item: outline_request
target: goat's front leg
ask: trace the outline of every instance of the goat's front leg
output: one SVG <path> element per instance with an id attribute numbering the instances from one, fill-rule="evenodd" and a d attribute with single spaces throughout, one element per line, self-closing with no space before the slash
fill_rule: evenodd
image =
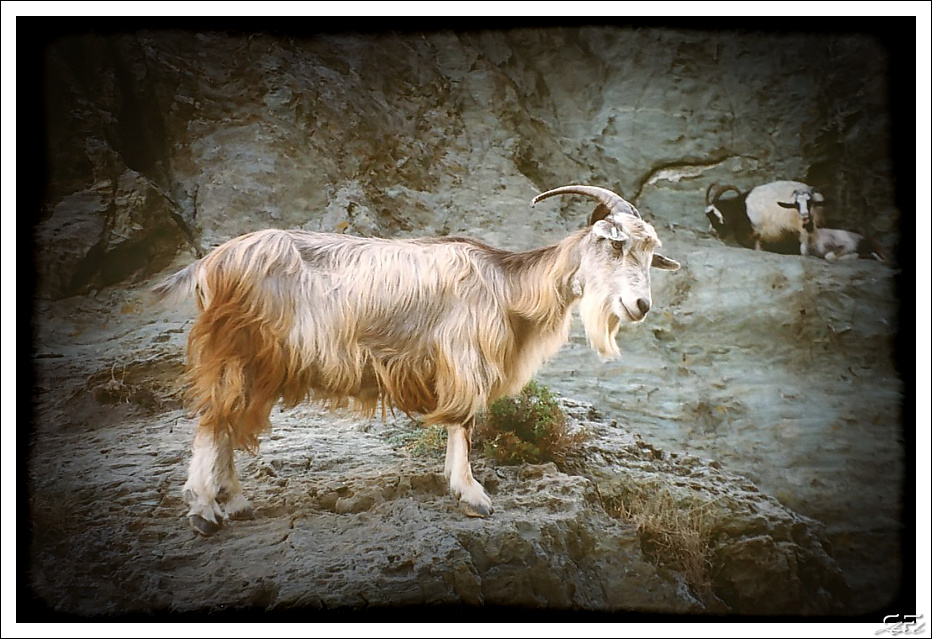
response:
<path id="1" fill-rule="evenodd" d="M 478 517 L 489 517 L 493 512 L 492 503 L 481 484 L 474 479 L 472 473 L 469 461 L 469 454 L 471 446 L 471 434 L 473 423 L 471 419 L 464 424 L 452 425 L 448 426 L 448 439 L 444 473 L 449 482 L 450 489 L 453 496 L 459 499 L 461 507 L 467 516 Z"/>

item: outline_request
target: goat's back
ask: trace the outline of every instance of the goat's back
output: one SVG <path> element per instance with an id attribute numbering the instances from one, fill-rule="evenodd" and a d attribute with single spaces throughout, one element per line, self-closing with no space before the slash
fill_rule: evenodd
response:
<path id="1" fill-rule="evenodd" d="M 777 181 L 754 187 L 748 194 L 746 200 L 747 217 L 763 241 L 777 242 L 789 236 L 798 237 L 804 228 L 798 212 L 795 208 L 782 208 L 777 202 L 790 203 L 794 201 L 794 191 L 810 190 L 813 194 L 813 200 L 810 205 L 812 219 L 816 228 L 824 224 L 824 208 L 818 204 L 822 196 L 809 185 L 796 181 Z"/>
<path id="2" fill-rule="evenodd" d="M 414 240 L 378 239 L 299 231 L 265 230 L 234 238 L 191 266 L 155 287 L 156 294 L 164 296 L 196 289 L 202 311 L 189 338 L 189 356 L 195 367 L 221 349 L 227 358 L 256 359 L 252 350 L 278 353 L 262 370 L 275 368 L 287 404 L 296 403 L 308 394 L 339 404 L 349 396 L 357 400 L 358 407 L 369 413 L 381 395 L 405 411 L 424 413 L 430 422 L 466 420 L 498 389 L 507 386 L 506 360 L 514 348 L 514 333 L 505 308 L 505 279 L 494 263 L 495 250 L 473 241 L 442 238 Z M 241 352 L 231 352 L 226 343 L 239 342 Z"/>

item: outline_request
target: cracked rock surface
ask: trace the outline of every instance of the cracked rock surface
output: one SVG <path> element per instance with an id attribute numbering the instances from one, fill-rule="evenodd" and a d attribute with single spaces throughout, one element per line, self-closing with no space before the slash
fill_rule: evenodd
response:
<path id="1" fill-rule="evenodd" d="M 572 468 L 560 470 L 554 464 L 495 467 L 480 458 L 473 467 L 496 503 L 496 513 L 489 521 L 463 517 L 447 491 L 440 460 L 413 457 L 397 444 L 397 434 L 416 427 L 404 420 L 368 423 L 305 406 L 276 416 L 274 429 L 258 457 L 239 456 L 237 466 L 256 510 L 256 520 L 226 523 L 216 535 L 204 539 L 186 525 L 180 493 L 193 423 L 177 409 L 152 415 L 130 403 L 100 409 L 122 416 L 94 433 L 45 435 L 32 461 L 33 468 L 56 468 L 52 476 L 34 481 L 33 506 L 37 516 L 31 570 L 34 591 L 58 611 L 84 615 L 237 610 L 289 611 L 298 608 L 333 609 L 427 605 L 493 605 L 573 610 L 683 613 L 796 611 L 807 615 L 843 611 L 850 595 L 841 571 L 825 549 L 830 545 L 820 523 L 792 513 L 742 479 L 691 456 L 677 459 L 596 418 L 592 406 L 564 400 L 574 428 L 587 428 L 593 437 Z M 675 566 L 665 566 L 644 548 L 635 526 L 607 506 L 617 494 L 661 481 L 675 489 L 677 476 L 693 478 L 689 494 L 726 504 L 716 529 L 716 587 L 709 592 L 693 588 Z M 781 595 L 768 609 L 759 607 L 777 592 Z M 66 461 L 55 457 L 66 446 L 72 451 Z M 750 578 L 757 586 L 749 595 L 744 581 Z"/>

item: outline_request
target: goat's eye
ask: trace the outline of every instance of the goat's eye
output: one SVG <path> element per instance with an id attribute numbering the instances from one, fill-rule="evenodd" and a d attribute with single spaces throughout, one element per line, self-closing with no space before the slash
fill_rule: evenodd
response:
<path id="1" fill-rule="evenodd" d="M 621 240 L 612 240 L 611 243 L 612 248 L 617 251 L 622 251 L 625 247 L 625 242 Z"/>

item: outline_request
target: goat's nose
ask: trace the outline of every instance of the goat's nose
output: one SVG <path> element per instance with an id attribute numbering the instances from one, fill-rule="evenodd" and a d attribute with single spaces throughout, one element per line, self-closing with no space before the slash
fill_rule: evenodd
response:
<path id="1" fill-rule="evenodd" d="M 650 300 L 643 298 L 639 298 L 636 303 L 639 310 L 641 311 L 642 315 L 646 315 L 650 309 L 651 305 Z"/>

